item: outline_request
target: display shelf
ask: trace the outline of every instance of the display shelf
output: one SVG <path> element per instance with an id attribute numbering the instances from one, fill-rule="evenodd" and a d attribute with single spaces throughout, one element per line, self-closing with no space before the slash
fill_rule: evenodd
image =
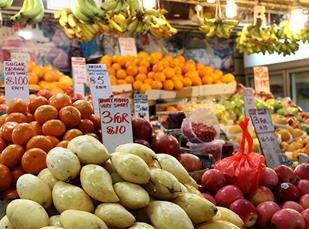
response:
<path id="1" fill-rule="evenodd" d="M 148 95 L 148 100 L 166 99 L 171 99 L 176 98 L 177 93 L 175 92 L 177 91 L 173 91 L 157 90 L 149 90 L 147 91 L 146 92 L 147 97 Z"/>
<path id="2" fill-rule="evenodd" d="M 123 85 L 113 85 L 112 88 L 113 93 L 119 94 L 132 92 L 133 91 L 132 86 L 131 84 L 125 84 Z"/>

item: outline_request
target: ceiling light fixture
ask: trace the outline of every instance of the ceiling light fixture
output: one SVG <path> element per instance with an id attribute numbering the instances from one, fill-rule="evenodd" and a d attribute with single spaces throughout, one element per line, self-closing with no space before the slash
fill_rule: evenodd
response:
<path id="1" fill-rule="evenodd" d="M 216 0 L 207 0 L 207 4 L 208 3 L 212 4 L 216 2 Z"/>
<path id="2" fill-rule="evenodd" d="M 143 0 L 143 5 L 144 9 L 149 10 L 147 9 L 152 9 L 156 8 L 156 4 L 157 6 L 156 1 L 157 0 Z"/>
<path id="3" fill-rule="evenodd" d="M 226 8 L 225 9 L 226 13 L 226 17 L 231 19 L 237 16 L 237 6 L 235 2 L 235 0 L 227 0 Z"/>
<path id="4" fill-rule="evenodd" d="M 306 15 L 303 13 L 303 9 L 299 6 L 295 6 L 292 10 L 290 14 L 290 27 L 292 31 L 296 32 L 300 32 L 304 27 L 304 26 L 308 19 L 308 15 Z"/>

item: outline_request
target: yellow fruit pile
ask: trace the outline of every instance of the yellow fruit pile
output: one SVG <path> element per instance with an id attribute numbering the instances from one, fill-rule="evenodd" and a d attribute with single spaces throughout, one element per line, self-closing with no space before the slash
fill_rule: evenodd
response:
<path id="1" fill-rule="evenodd" d="M 48 89 L 51 93 L 53 95 L 57 93 L 64 93 L 64 92 L 72 87 L 73 83 L 72 79 L 68 76 L 65 75 L 61 72 L 49 65 L 39 66 L 41 65 L 37 65 L 33 62 L 31 61 L 29 62 L 28 63 L 28 75 L 29 85 L 30 89 L 38 89 L 36 90 L 44 89 Z"/>
<path id="2" fill-rule="evenodd" d="M 169 55 L 164 55 L 160 52 L 155 52 L 151 54 L 144 51 L 138 53 L 137 57 L 127 56 L 116 56 L 118 55 L 110 56 L 106 55 L 101 58 L 100 63 L 102 64 L 106 64 L 110 77 L 111 85 L 132 84 L 134 89 L 143 93 L 144 92 L 151 89 L 180 90 L 185 87 L 205 85 L 206 84 L 218 84 L 235 82 L 235 78 L 233 74 L 229 73 L 224 75 L 220 70 L 215 70 L 208 66 L 196 63 L 192 60 L 187 60 L 182 56 L 173 57 Z"/>

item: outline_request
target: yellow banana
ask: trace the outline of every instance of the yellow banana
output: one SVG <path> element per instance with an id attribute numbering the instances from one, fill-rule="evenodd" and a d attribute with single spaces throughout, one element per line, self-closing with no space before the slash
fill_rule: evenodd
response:
<path id="1" fill-rule="evenodd" d="M 69 14 L 68 17 L 68 23 L 71 28 L 73 28 L 77 26 L 77 23 L 75 18 L 73 14 Z"/>
<path id="2" fill-rule="evenodd" d="M 110 18 L 109 23 L 111 27 L 112 28 L 119 32 L 123 33 L 124 31 L 124 29 L 112 19 L 111 20 Z"/>
<path id="3" fill-rule="evenodd" d="M 113 15 L 112 19 L 118 24 L 120 24 L 120 25 L 126 22 L 126 17 L 121 13 Z"/>

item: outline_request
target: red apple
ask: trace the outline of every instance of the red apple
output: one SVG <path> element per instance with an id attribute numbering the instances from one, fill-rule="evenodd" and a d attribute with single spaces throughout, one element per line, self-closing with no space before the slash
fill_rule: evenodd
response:
<path id="1" fill-rule="evenodd" d="M 276 187 L 278 183 L 278 177 L 277 173 L 273 169 L 266 167 L 265 171 L 261 179 L 260 184 L 265 186 L 268 187 Z"/>
<path id="2" fill-rule="evenodd" d="M 297 182 L 297 178 L 292 169 L 289 167 L 285 165 L 279 165 L 274 169 L 277 174 L 279 179 L 279 183 L 286 182 L 292 183 L 293 184 Z"/>
<path id="3" fill-rule="evenodd" d="M 204 173 L 201 179 L 201 183 L 204 188 L 209 191 L 215 193 L 221 188 L 225 186 L 227 183 L 224 174 L 220 171 L 216 169 L 211 169 L 204 172 Z"/>
<path id="4" fill-rule="evenodd" d="M 164 153 L 169 154 L 177 158 L 179 157 L 180 151 L 179 144 L 177 140 L 174 136 L 165 134 L 166 133 L 160 132 L 153 136 L 151 144 L 153 150 L 157 153 Z"/>
<path id="5" fill-rule="evenodd" d="M 299 212 L 300 214 L 304 209 L 301 205 L 296 202 L 292 201 L 287 201 L 282 205 L 282 209 L 286 208 L 293 209 Z"/>
<path id="6" fill-rule="evenodd" d="M 245 199 L 239 199 L 235 201 L 230 205 L 230 209 L 240 216 L 240 217 L 243 221 L 246 227 L 252 227 L 256 223 L 258 216 L 258 214 L 253 204 L 249 201 Z"/>
<path id="7" fill-rule="evenodd" d="M 258 213 L 258 225 L 261 227 L 268 227 L 270 224 L 271 219 L 274 214 L 278 211 L 280 210 L 280 206 L 276 203 L 273 201 L 265 201 L 267 202 L 260 203 L 256 208 L 256 209 Z"/>
<path id="8" fill-rule="evenodd" d="M 205 198 L 209 201 L 213 203 L 214 205 L 218 205 L 217 204 L 214 197 L 210 194 L 208 193 L 202 193 L 202 194 L 204 197 Z"/>
<path id="9" fill-rule="evenodd" d="M 304 210 L 302 213 L 301 213 L 306 223 L 306 229 L 309 229 L 309 209 Z"/>
<path id="10" fill-rule="evenodd" d="M 297 187 L 299 190 L 301 194 L 309 194 L 309 180 L 305 180 L 303 179 L 299 181 L 297 185 Z"/>
<path id="11" fill-rule="evenodd" d="M 302 196 L 299 201 L 300 205 L 305 209 L 308 209 L 309 207 L 309 194 L 306 194 Z"/>
<path id="12" fill-rule="evenodd" d="M 295 168 L 294 173 L 301 179 L 309 180 L 309 164 L 300 164 Z"/>
<path id="13" fill-rule="evenodd" d="M 285 209 L 282 209 L 276 212 L 273 216 L 271 220 L 271 228 L 278 229 L 305 229 L 305 221 L 301 214 L 296 211 L 292 209 L 287 209 L 289 208 Z"/>
<path id="14" fill-rule="evenodd" d="M 293 184 L 289 183 L 281 183 L 278 192 L 278 196 L 281 201 L 297 201 L 300 195 L 298 189 Z"/>
<path id="15" fill-rule="evenodd" d="M 243 199 L 244 197 L 242 191 L 237 187 L 233 185 L 228 185 L 224 187 L 223 187 L 217 191 L 216 196 L 215 194 L 215 199 L 217 203 L 217 205 L 221 206 L 226 207 L 228 208 L 232 202 L 236 201 L 234 200 Z"/>
<path id="16" fill-rule="evenodd" d="M 251 193 L 250 192 L 249 198 L 252 203 L 256 206 L 261 203 L 267 201 L 274 201 L 274 196 L 271 190 L 268 188 L 264 186 L 260 186 Z"/>
<path id="17" fill-rule="evenodd" d="M 139 139 L 150 140 L 152 136 L 152 127 L 150 123 L 150 122 L 145 119 L 138 117 L 133 117 L 132 120 L 132 125 L 133 135 L 134 139 Z"/>
<path id="18" fill-rule="evenodd" d="M 182 153 L 184 154 L 180 154 L 179 158 L 178 158 L 180 162 L 188 172 L 200 170 L 202 169 L 202 163 L 200 159 L 196 155 L 189 153 Z"/>

